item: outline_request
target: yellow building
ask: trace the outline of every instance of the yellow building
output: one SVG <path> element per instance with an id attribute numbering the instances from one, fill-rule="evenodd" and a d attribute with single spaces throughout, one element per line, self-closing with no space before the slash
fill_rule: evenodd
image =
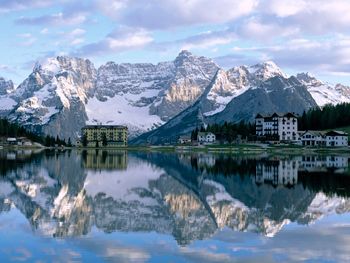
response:
<path id="1" fill-rule="evenodd" d="M 89 125 L 82 128 L 82 133 L 83 137 L 81 143 L 83 146 L 94 147 L 108 147 L 123 146 L 127 146 L 128 134 L 128 129 L 126 126 L 114 125 Z"/>

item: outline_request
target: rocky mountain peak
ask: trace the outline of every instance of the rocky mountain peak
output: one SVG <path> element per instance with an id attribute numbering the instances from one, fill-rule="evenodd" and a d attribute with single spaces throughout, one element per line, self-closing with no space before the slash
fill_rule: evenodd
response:
<path id="1" fill-rule="evenodd" d="M 181 50 L 179 54 L 178 55 L 175 60 L 182 58 L 188 58 L 194 55 L 189 51 L 187 50 Z"/>
<path id="2" fill-rule="evenodd" d="M 226 71 L 222 69 L 219 69 L 216 74 L 213 80 L 211 87 L 211 92 L 214 91 L 218 94 L 225 96 L 226 94 L 230 94 L 231 95 L 232 84 L 228 79 Z"/>
<path id="3" fill-rule="evenodd" d="M 316 86 L 323 85 L 323 83 L 319 80 L 318 80 L 312 75 L 308 72 L 304 73 L 298 73 L 296 76 L 296 77 L 299 81 L 305 85 L 311 85 Z"/>
<path id="4" fill-rule="evenodd" d="M 84 73 L 96 76 L 96 70 L 93 64 L 90 60 L 74 57 L 62 56 L 53 57 L 47 58 L 43 61 L 36 63 L 34 67 L 33 72 L 47 73 L 53 75 L 61 73 L 65 71 L 77 72 Z"/>
<path id="5" fill-rule="evenodd" d="M 249 67 L 248 69 L 250 73 L 256 77 L 258 79 L 264 81 L 268 79 L 276 76 L 280 76 L 286 78 L 287 78 L 287 75 L 272 61 L 266 61 Z"/>
<path id="6" fill-rule="evenodd" d="M 215 70 L 214 74 L 219 67 L 218 66 L 213 60 L 202 56 L 196 56 L 194 55 L 190 52 L 186 50 L 182 50 L 175 59 L 174 62 L 175 67 L 179 68 L 183 68 L 192 69 L 199 67 L 208 68 L 215 68 Z"/>
<path id="7" fill-rule="evenodd" d="M 339 84 L 336 84 L 334 88 L 335 88 L 335 90 L 339 92 L 339 93 L 347 98 L 350 98 L 350 87 L 348 86 L 343 85 L 338 83 Z"/>
<path id="8" fill-rule="evenodd" d="M 0 77 L 0 95 L 6 95 L 8 92 L 13 90 L 14 88 L 13 82 L 10 80 L 5 80 L 4 78 Z"/>

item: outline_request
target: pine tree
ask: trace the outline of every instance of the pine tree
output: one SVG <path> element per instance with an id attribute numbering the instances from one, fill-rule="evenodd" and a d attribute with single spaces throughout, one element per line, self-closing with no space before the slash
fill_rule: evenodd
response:
<path id="1" fill-rule="evenodd" d="M 88 143 L 86 134 L 85 133 L 82 137 L 82 144 L 85 148 L 86 147 Z"/>
<path id="2" fill-rule="evenodd" d="M 108 141 L 107 143 L 107 137 L 105 133 L 103 133 L 102 138 L 102 144 L 103 146 L 107 146 Z"/>

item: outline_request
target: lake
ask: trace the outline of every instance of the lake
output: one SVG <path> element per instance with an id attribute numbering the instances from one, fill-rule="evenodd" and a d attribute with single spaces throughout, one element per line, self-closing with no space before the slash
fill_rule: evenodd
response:
<path id="1" fill-rule="evenodd" d="M 63 262 L 228 262 L 350 262 L 350 184 L 349 155 L 308 155 L 300 156 L 240 155 L 197 153 L 130 152 L 114 150 L 30 151 L 1 151 L 0 152 L 0 261 Z"/>

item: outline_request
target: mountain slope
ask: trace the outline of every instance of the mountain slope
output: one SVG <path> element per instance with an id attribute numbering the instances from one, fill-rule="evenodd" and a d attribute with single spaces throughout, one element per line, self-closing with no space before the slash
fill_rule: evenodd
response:
<path id="1" fill-rule="evenodd" d="M 252 122 L 258 113 L 289 112 L 293 112 L 301 115 L 304 111 L 317 106 L 316 102 L 308 92 L 305 86 L 300 83 L 294 76 L 287 79 L 279 76 L 280 77 L 274 77 L 264 82 L 258 87 L 250 89 L 246 92 L 232 100 L 222 112 L 208 118 L 208 123 L 221 123 L 226 121 L 231 122 L 247 121 Z"/>
<path id="2" fill-rule="evenodd" d="M 188 134 L 197 127 L 210 123 L 214 123 L 248 121 L 253 121 L 257 113 L 289 112 L 293 112 L 301 114 L 303 111 L 318 106 L 305 86 L 294 77 L 287 78 L 275 65 L 272 72 L 264 70 L 272 64 L 263 63 L 249 68 L 245 67 L 235 68 L 227 72 L 219 70 L 211 83 L 203 94 L 194 105 L 185 110 L 162 126 L 157 129 L 143 135 L 131 142 L 136 144 L 150 142 L 150 143 L 159 144 L 167 142 L 176 142 L 178 137 L 184 134 Z M 249 71 L 252 67 L 255 71 Z M 240 87 L 236 83 L 241 83 Z"/>
<path id="3" fill-rule="evenodd" d="M 0 77 L 0 117 L 3 117 L 8 115 L 11 110 L 15 107 L 16 103 L 13 99 L 8 96 L 9 93 L 13 91 L 14 87 L 13 82 L 10 80 L 5 80 L 4 78 Z"/>
<path id="4" fill-rule="evenodd" d="M 226 96 L 228 97 L 228 101 L 233 97 L 233 93 L 229 93 L 233 88 L 233 87 L 227 78 L 226 72 L 220 69 L 218 70 L 213 79 L 196 103 L 184 110 L 159 128 L 144 134 L 143 134 L 130 142 L 134 144 L 140 144 L 149 143 L 153 144 L 166 143 L 173 143 L 177 141 L 179 135 L 191 133 L 192 130 L 205 124 L 205 114 L 217 111 L 226 105 L 223 103 L 221 104 L 217 103 L 217 96 L 214 100 L 214 94 L 221 97 Z M 224 102 L 224 100 L 220 101 Z"/>
<path id="5" fill-rule="evenodd" d="M 338 104 L 343 102 L 350 103 L 350 87 L 345 86 L 340 84 L 336 84 L 335 86 L 328 84 L 316 79 L 316 78 L 308 73 L 299 73 L 296 77 L 300 82 L 307 86 L 308 90 L 316 102 L 318 106 L 322 107 L 327 104 Z"/>

